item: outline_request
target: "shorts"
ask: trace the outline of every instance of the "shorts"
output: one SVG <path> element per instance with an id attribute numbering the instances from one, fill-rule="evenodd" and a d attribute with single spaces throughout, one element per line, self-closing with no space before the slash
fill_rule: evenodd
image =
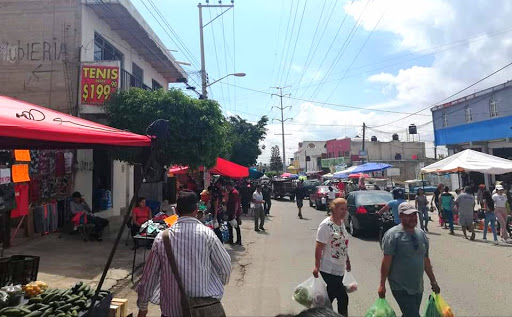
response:
<path id="1" fill-rule="evenodd" d="M 297 199 L 296 202 L 298 208 L 302 208 L 303 206 L 303 200 L 301 199 Z"/>
<path id="2" fill-rule="evenodd" d="M 472 215 L 459 215 L 459 225 L 462 227 L 469 227 L 472 225 L 473 225 L 474 220 Z"/>

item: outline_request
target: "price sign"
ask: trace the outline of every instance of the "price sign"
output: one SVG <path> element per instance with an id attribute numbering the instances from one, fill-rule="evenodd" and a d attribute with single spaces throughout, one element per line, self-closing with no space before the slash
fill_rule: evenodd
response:
<path id="1" fill-rule="evenodd" d="M 82 65 L 81 70 L 81 103 L 89 105 L 102 105 L 109 99 L 112 94 L 116 92 L 119 86 L 119 79 L 120 71 L 119 67 L 115 66 L 91 65 Z"/>

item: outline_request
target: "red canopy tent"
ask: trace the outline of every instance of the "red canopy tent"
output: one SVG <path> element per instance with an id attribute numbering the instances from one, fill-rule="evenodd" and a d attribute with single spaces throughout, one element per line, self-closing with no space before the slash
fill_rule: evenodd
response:
<path id="1" fill-rule="evenodd" d="M 249 172 L 248 168 L 218 157 L 216 165 L 210 171 L 211 174 L 216 174 L 232 178 L 243 178 L 249 176 Z"/>
<path id="2" fill-rule="evenodd" d="M 4 96 L 0 96 L 0 148 L 91 148 L 101 146 L 149 147 L 152 140 L 148 137 L 117 129 L 69 115 L 39 106 Z"/>

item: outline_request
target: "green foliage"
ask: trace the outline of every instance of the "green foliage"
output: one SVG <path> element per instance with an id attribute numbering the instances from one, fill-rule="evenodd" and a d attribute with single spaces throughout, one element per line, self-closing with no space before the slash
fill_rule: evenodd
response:
<path id="1" fill-rule="evenodd" d="M 272 177 L 277 176 L 281 175 L 281 172 L 271 171 L 269 172 L 267 172 L 264 174 L 270 178 L 274 178 Z"/>
<path id="2" fill-rule="evenodd" d="M 271 171 L 282 171 L 283 169 L 283 164 L 282 159 L 280 153 L 280 149 L 278 145 L 276 145 L 271 148 L 270 168 Z"/>
<path id="3" fill-rule="evenodd" d="M 238 116 L 231 116 L 228 120 L 228 126 L 227 130 L 228 132 L 227 139 L 229 144 L 225 147 L 228 151 L 227 158 L 233 162 L 245 166 L 250 166 L 255 165 L 258 157 L 262 152 L 258 144 L 265 139 L 266 133 L 266 126 L 269 119 L 264 115 L 256 124 L 252 124 L 243 119 Z"/>
<path id="4" fill-rule="evenodd" d="M 219 104 L 212 100 L 199 100 L 188 96 L 178 89 L 149 91 L 133 88 L 127 91 L 123 91 L 113 96 L 105 108 L 109 118 L 109 124 L 114 127 L 145 135 L 146 128 L 154 121 L 158 119 L 165 119 L 170 121 L 170 136 L 164 143 L 158 155 L 158 161 L 164 164 L 174 164 L 185 165 L 195 168 L 200 166 L 213 167 L 218 156 L 225 156 L 230 145 L 225 142 L 227 133 L 229 128 L 221 112 Z M 114 152 L 114 158 L 126 161 L 133 161 L 136 154 L 135 151 Z"/>

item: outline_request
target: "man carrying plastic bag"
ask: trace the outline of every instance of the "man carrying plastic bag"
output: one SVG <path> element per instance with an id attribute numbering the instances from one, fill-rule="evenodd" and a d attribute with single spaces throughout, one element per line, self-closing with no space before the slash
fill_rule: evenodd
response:
<path id="1" fill-rule="evenodd" d="M 440 290 L 433 272 L 431 263 L 429 257 L 429 242 L 424 231 L 416 228 L 418 210 L 408 203 L 404 202 L 399 207 L 400 224 L 387 231 L 383 239 L 383 249 L 384 255 L 381 267 L 381 279 L 378 293 L 380 298 L 385 298 L 386 290 L 385 284 L 387 278 L 393 294 L 402 312 L 403 316 L 410 317 L 420 317 L 419 313 L 423 291 L 423 271 L 429 277 L 433 291 L 438 294 Z"/>

